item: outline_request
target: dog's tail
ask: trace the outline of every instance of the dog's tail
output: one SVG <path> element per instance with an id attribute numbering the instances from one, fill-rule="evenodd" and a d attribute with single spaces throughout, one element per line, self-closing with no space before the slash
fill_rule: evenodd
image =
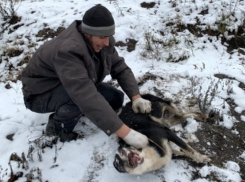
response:
<path id="1" fill-rule="evenodd" d="M 186 150 L 188 149 L 188 145 L 179 137 L 172 131 L 170 129 L 166 128 L 167 132 L 168 140 L 176 144 L 177 145 L 181 148 Z"/>

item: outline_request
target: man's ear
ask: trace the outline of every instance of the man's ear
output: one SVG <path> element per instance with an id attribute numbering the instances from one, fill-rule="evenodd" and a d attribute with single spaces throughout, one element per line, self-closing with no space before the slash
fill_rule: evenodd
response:
<path id="1" fill-rule="evenodd" d="M 88 34 L 84 34 L 84 35 L 86 38 L 90 38 L 92 36 Z"/>

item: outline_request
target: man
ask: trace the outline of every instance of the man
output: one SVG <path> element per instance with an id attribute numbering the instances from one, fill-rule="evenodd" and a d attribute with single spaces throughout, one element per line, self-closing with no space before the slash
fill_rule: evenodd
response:
<path id="1" fill-rule="evenodd" d="M 131 69 L 127 66 L 123 58 L 118 56 L 118 54 L 114 47 L 115 41 L 113 37 L 115 30 L 114 20 L 110 12 L 106 8 L 101 5 L 96 5 L 85 12 L 83 21 L 75 21 L 59 35 L 51 40 L 44 43 L 36 52 L 23 72 L 22 77 L 24 99 L 26 107 L 35 112 L 41 113 L 54 112 L 50 115 L 46 130 L 46 135 L 55 135 L 59 136 L 62 142 L 74 140 L 78 137 L 78 133 L 72 132 L 82 113 L 109 136 L 114 133 L 121 138 L 127 143 L 137 148 L 143 148 L 147 145 L 148 141 L 146 136 L 131 129 L 122 122 L 118 117 L 116 111 L 123 105 L 124 93 L 102 82 L 106 75 L 111 74 L 112 78 L 117 80 L 123 90 L 133 102 L 132 109 L 136 112 L 151 112 L 151 106 L 150 101 L 141 98 L 137 84 Z"/>

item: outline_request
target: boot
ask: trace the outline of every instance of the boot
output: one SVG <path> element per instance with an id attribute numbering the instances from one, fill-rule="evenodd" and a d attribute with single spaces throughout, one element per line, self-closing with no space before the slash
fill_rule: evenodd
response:
<path id="1" fill-rule="evenodd" d="M 49 120 L 46 127 L 46 135 L 49 136 L 57 136 L 59 137 L 61 142 L 67 142 L 78 139 L 78 138 L 82 138 L 83 136 L 79 134 L 72 131 L 68 131 L 64 126 L 65 126 L 65 124 L 57 121 L 53 119 L 53 115 L 55 114 L 51 114 L 49 117 Z"/>

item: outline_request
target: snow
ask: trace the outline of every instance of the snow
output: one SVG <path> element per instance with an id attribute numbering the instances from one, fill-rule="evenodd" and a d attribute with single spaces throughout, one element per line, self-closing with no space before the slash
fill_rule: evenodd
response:
<path id="1" fill-rule="evenodd" d="M 205 178 L 209 175 L 214 174 L 222 181 L 242 182 L 239 164 L 233 161 L 224 161 L 224 166 L 205 165 L 201 168 L 192 168 L 186 160 L 172 160 L 169 166 L 151 173 L 138 176 L 118 173 L 113 166 L 114 154 L 118 147 L 116 135 L 108 137 L 86 118 L 82 117 L 75 130 L 84 132 L 84 139 L 66 143 L 59 142 L 51 148 L 47 147 L 42 150 L 36 145 L 34 141 L 45 142 L 53 138 L 42 138 L 42 133 L 46 125 L 50 113 L 44 114 L 38 114 L 26 109 L 23 102 L 22 85 L 21 81 L 13 82 L 5 82 L 10 75 L 10 71 L 5 69 L 10 62 L 15 68 L 28 52 L 33 53 L 44 41 L 35 36 L 40 29 L 47 28 L 56 29 L 61 26 L 66 27 L 76 19 L 81 19 L 86 10 L 99 2 L 111 11 L 116 23 L 116 29 L 115 40 L 125 42 L 129 38 L 137 40 L 136 49 L 129 53 L 125 47 L 117 47 L 120 56 L 124 57 L 126 62 L 132 69 L 138 81 L 147 73 L 158 75 L 156 79 L 146 81 L 140 88 L 141 93 L 155 93 L 153 88 L 157 87 L 166 98 L 174 100 L 178 97 L 186 98 L 191 95 L 198 96 L 201 92 L 204 96 L 210 85 L 218 83 L 218 90 L 215 97 L 210 104 L 214 108 L 221 110 L 224 114 L 224 121 L 218 124 L 231 130 L 236 120 L 229 112 L 229 105 L 223 101 L 228 98 L 233 98 L 236 105 L 235 112 L 240 113 L 245 110 L 245 97 L 244 90 L 239 87 L 239 83 L 245 83 L 245 71 L 244 64 L 245 56 L 233 50 L 233 54 L 228 54 L 219 37 L 205 35 L 201 37 L 197 37 L 187 31 L 171 34 L 171 28 L 164 23 L 170 20 L 174 23 L 179 22 L 186 24 L 196 22 L 197 17 L 200 22 L 200 28 L 206 24 L 215 30 L 214 23 L 221 20 L 222 14 L 226 15 L 233 10 L 237 21 L 226 19 L 228 28 L 235 30 L 244 19 L 245 2 L 233 0 L 207 1 L 155 1 L 156 5 L 152 8 L 147 9 L 140 6 L 141 0 L 123 0 L 119 1 L 95 0 L 26 0 L 17 5 L 17 14 L 22 17 L 20 24 L 25 24 L 10 34 L 6 30 L 0 37 L 0 54 L 3 58 L 0 62 L 0 153 L 0 181 L 7 181 L 10 175 L 9 160 L 10 155 L 15 153 L 19 156 L 28 154 L 30 146 L 34 147 L 32 161 L 28 161 L 29 169 L 19 168 L 16 162 L 10 161 L 14 172 L 21 171 L 25 174 L 33 169 L 34 177 L 38 176 L 36 169 L 40 169 L 42 173 L 42 181 L 65 181 L 84 182 L 89 181 L 112 182 L 138 182 L 160 181 L 174 182 L 178 181 L 185 182 L 191 181 L 200 182 L 208 182 Z M 149 33 L 156 38 L 161 39 L 166 43 L 174 39 L 179 40 L 179 45 L 159 47 L 160 57 L 153 53 L 151 58 L 142 58 L 141 54 L 145 51 L 145 33 Z M 24 41 L 22 45 L 16 46 L 24 52 L 19 56 L 10 58 L 8 63 L 3 53 L 8 47 L 13 47 L 19 41 Z M 195 140 L 195 134 L 200 128 L 200 124 L 190 117 L 185 131 Z M 175 63 L 167 61 L 170 53 L 176 58 L 186 55 L 188 59 Z M 235 80 L 217 79 L 213 74 L 224 74 Z M 192 174 L 197 171 L 201 177 L 192 181 Z M 208 14 L 199 14 L 204 9 L 208 9 Z M 5 137 L 14 133 L 12 141 Z M 175 126 L 175 131 L 184 130 L 179 126 Z M 26 181 L 26 177 L 19 178 L 18 182 Z M 241 122 L 245 122 L 245 116 L 241 114 Z M 240 156 L 245 162 L 245 151 Z M 159 29 L 165 33 L 164 37 L 159 34 Z M 27 47 L 31 43 L 35 43 L 35 47 Z M 6 89 L 6 83 L 10 85 L 11 89 Z M 108 81 L 112 78 L 108 76 L 104 81 Z M 22 65 L 17 70 L 24 69 Z M 130 100 L 125 97 L 125 103 Z M 0 19 L 1 25 L 4 20 Z"/>

